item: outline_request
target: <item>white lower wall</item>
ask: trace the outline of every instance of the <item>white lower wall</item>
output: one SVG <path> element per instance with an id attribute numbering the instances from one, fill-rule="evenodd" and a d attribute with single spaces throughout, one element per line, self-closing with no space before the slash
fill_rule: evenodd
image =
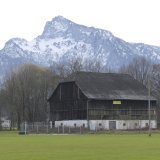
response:
<path id="1" fill-rule="evenodd" d="M 148 127 L 149 121 L 150 120 L 117 120 L 116 123 L 116 129 L 120 130 L 124 130 L 137 129 L 143 129 Z M 156 129 L 157 127 L 157 121 L 155 120 L 151 120 L 151 127 L 152 129 Z"/>
<path id="2" fill-rule="evenodd" d="M 75 127 L 82 127 L 82 126 L 86 128 L 88 127 L 88 122 L 90 130 L 99 130 L 101 129 L 110 130 L 109 122 L 111 121 L 115 121 L 116 125 L 117 126 L 115 126 L 117 130 L 125 130 L 138 129 L 142 129 L 147 128 L 148 123 L 149 125 L 149 120 L 89 120 L 89 122 L 86 121 L 88 120 L 66 120 L 62 121 L 55 121 L 55 127 L 63 126 L 68 127 L 74 128 Z M 151 120 L 151 127 L 152 129 L 156 129 L 157 127 L 157 121 L 155 120 Z"/>
<path id="3" fill-rule="evenodd" d="M 62 121 L 55 121 L 55 127 L 63 126 L 68 127 L 74 128 L 76 124 L 76 127 L 82 127 L 83 126 L 87 128 L 88 125 L 87 120 L 66 120 Z"/>
<path id="4" fill-rule="evenodd" d="M 6 129 L 10 128 L 11 125 L 11 121 L 7 119 L 3 118 L 0 119 L 2 128 L 6 128 Z"/>
<path id="5" fill-rule="evenodd" d="M 90 130 L 98 130 L 103 129 L 108 130 L 109 128 L 109 120 L 90 120 L 89 122 Z"/>

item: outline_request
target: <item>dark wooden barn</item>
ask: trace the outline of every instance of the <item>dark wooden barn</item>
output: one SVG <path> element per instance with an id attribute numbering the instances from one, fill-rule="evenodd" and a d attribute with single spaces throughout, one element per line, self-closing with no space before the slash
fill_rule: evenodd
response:
<path id="1" fill-rule="evenodd" d="M 70 76 L 60 83 L 58 85 L 48 100 L 50 105 L 50 120 L 54 122 L 72 122 L 70 121 L 79 122 L 86 119 L 86 125 L 92 125 L 89 122 L 96 125 L 96 120 L 99 126 L 103 125 L 101 123 L 105 121 L 104 128 L 108 129 L 111 128 L 109 124 L 113 123 L 112 128 L 119 129 L 133 128 L 139 127 L 143 128 L 148 125 L 148 91 L 146 87 L 136 80 L 127 74 L 107 73 L 80 72 L 79 72 L 75 72 Z M 151 108 L 151 112 L 152 128 L 156 128 L 156 99 L 151 96 L 150 99 Z M 141 122 L 141 126 L 137 125 Z M 70 123 L 64 123 L 67 125 Z"/>

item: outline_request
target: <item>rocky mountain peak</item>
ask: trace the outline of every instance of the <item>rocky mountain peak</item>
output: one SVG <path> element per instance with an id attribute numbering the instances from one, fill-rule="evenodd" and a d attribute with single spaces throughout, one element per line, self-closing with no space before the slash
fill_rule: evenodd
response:
<path id="1" fill-rule="evenodd" d="M 116 70 L 122 65 L 129 63 L 134 57 L 139 56 L 143 56 L 148 59 L 155 63 L 160 63 L 160 47 L 153 46 L 144 44 L 129 43 L 121 39 L 116 37 L 109 31 L 92 27 L 89 27 L 82 25 L 77 24 L 61 16 L 58 16 L 47 22 L 45 26 L 42 34 L 31 41 L 26 41 L 25 39 L 17 38 L 10 39 L 2 50 L 0 50 L 0 76 L 4 74 L 6 70 L 11 68 L 11 66 L 15 66 L 18 64 L 28 63 L 33 63 L 40 64 L 46 66 L 56 63 L 62 63 L 67 65 L 67 61 L 71 60 L 78 57 L 82 59 L 82 62 L 95 62 L 98 58 L 104 67 L 108 67 Z"/>
<path id="2" fill-rule="evenodd" d="M 44 28 L 44 30 L 41 36 L 44 38 L 54 38 L 56 36 L 62 36 L 63 33 L 67 31 L 69 27 L 74 23 L 69 20 L 61 16 L 58 16 L 52 19 L 52 20 L 47 22 Z"/>

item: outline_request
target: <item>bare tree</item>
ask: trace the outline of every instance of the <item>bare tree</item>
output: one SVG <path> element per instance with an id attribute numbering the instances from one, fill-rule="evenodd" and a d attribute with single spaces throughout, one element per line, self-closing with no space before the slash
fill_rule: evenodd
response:
<path id="1" fill-rule="evenodd" d="M 82 56 L 80 57 L 73 57 L 69 59 L 66 59 L 64 63 L 64 61 L 60 61 L 56 63 L 53 63 L 50 67 L 50 68 L 54 74 L 56 74 L 60 76 L 58 77 L 64 78 L 71 74 L 71 73 L 79 71 L 83 71 L 98 72 L 109 72 L 109 71 L 108 67 L 104 66 L 104 64 L 100 58 L 96 57 L 92 57 L 91 59 L 87 58 L 85 58 Z"/>
<path id="2" fill-rule="evenodd" d="M 108 70 L 109 72 L 108 67 L 104 66 L 104 65 L 101 59 L 97 57 L 98 58 L 95 57 L 91 59 L 87 59 L 85 60 L 83 65 L 84 71 L 97 72 L 108 72 Z"/>
<path id="3" fill-rule="evenodd" d="M 153 86 L 152 84 L 152 90 L 154 94 L 158 101 L 159 107 L 160 105 L 160 65 L 153 65 L 152 78 L 152 82 Z"/>
<path id="4" fill-rule="evenodd" d="M 26 121 L 32 122 L 39 121 L 45 121 L 47 117 L 47 97 L 51 88 L 53 89 L 57 83 L 57 77 L 50 72 L 47 68 L 43 68 L 39 66 L 31 64 L 27 64 L 20 67 L 16 70 L 11 72 L 11 74 L 7 77 L 6 78 L 4 85 L 4 92 L 6 100 L 6 104 L 10 107 L 10 112 L 11 120 L 13 119 L 12 115 L 14 115 L 14 119 L 17 121 L 18 127 L 19 128 L 20 127 L 20 123 Z"/>
<path id="5" fill-rule="evenodd" d="M 149 61 L 147 60 L 143 57 L 137 57 L 133 59 L 128 65 L 124 65 L 120 68 L 119 72 L 121 73 L 125 73 L 130 75 L 134 77 L 134 78 L 142 83 L 146 86 L 147 86 L 148 80 L 148 79 L 152 77 L 152 68 L 153 64 Z"/>
<path id="6" fill-rule="evenodd" d="M 152 92 L 155 97 L 156 97 L 157 101 L 157 110 L 156 114 L 157 113 L 158 126 L 159 128 L 160 120 L 160 64 L 155 64 L 157 65 L 153 65 L 152 76 L 151 80 L 152 82 Z"/>
<path id="7" fill-rule="evenodd" d="M 83 58 L 82 57 L 78 57 L 76 58 L 72 58 L 69 60 L 67 65 L 68 67 L 67 66 L 68 70 L 67 68 L 69 74 L 71 74 L 71 73 L 83 70 Z"/>

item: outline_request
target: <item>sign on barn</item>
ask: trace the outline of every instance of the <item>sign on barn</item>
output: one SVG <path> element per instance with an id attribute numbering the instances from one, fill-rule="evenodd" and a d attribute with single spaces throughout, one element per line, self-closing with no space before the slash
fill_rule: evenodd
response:
<path id="1" fill-rule="evenodd" d="M 121 101 L 113 101 L 113 104 L 121 104 Z"/>

